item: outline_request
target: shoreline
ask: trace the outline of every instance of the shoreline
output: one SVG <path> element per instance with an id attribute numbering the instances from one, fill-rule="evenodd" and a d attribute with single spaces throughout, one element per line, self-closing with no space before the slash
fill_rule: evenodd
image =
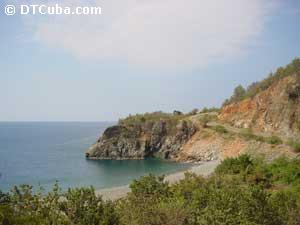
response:
<path id="1" fill-rule="evenodd" d="M 214 161 L 204 162 L 197 164 L 186 170 L 166 175 L 165 180 L 172 184 L 176 183 L 183 179 L 184 179 L 184 173 L 189 172 L 194 173 L 197 175 L 207 176 L 214 172 L 215 169 L 220 162 L 220 160 L 212 160 Z M 110 200 L 112 201 L 117 200 L 126 196 L 130 191 L 129 185 L 130 184 L 117 187 L 116 187 L 101 189 L 99 189 L 95 191 L 96 195 L 100 196 L 101 195 L 104 201 L 105 200 Z"/>

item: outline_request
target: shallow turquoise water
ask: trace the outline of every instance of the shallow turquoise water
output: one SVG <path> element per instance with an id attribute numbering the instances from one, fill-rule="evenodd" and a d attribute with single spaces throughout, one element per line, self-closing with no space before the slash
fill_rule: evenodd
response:
<path id="1" fill-rule="evenodd" d="M 130 182 L 131 180 L 150 173 L 157 174 L 166 174 L 186 169 L 189 165 L 163 161 L 154 159 L 131 161 L 114 161 L 110 160 L 100 161 L 85 160 L 84 150 L 94 143 L 107 126 L 113 123 L 79 122 L 0 122 L 0 190 L 8 191 L 12 186 L 25 183 L 37 186 L 39 184 L 47 190 L 51 189 L 56 180 L 57 180 L 64 191 L 69 187 L 79 187 L 92 185 L 96 188 L 106 188 L 116 186 L 124 185 Z"/>

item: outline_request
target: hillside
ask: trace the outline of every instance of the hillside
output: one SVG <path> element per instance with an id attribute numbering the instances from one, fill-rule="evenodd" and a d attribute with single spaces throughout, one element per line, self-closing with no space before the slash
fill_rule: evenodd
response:
<path id="1" fill-rule="evenodd" d="M 282 155 L 293 157 L 297 156 L 300 149 L 300 142 L 297 141 L 300 136 L 300 59 L 295 59 L 287 66 L 278 70 L 263 81 L 251 84 L 246 90 L 241 85 L 235 89 L 232 97 L 226 101 L 220 110 L 212 109 L 206 109 L 200 112 L 194 111 L 188 114 L 183 114 L 177 111 L 172 114 L 158 112 L 132 116 L 120 120 L 118 125 L 108 128 L 95 144 L 87 150 L 86 157 L 90 159 L 142 159 L 153 156 L 178 161 L 207 161 L 237 156 L 244 153 L 248 153 L 252 155 L 264 155 L 267 159 L 272 159 Z"/>

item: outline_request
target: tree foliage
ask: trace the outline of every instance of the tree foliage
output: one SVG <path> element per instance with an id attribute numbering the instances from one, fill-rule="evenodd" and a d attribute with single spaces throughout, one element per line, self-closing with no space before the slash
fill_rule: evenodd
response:
<path id="1" fill-rule="evenodd" d="M 251 84 L 245 89 L 243 86 L 239 85 L 234 89 L 234 92 L 232 96 L 223 103 L 223 105 L 227 105 L 236 102 L 240 101 L 247 98 L 251 98 L 255 96 L 259 93 L 267 89 L 272 85 L 282 79 L 288 76 L 292 75 L 296 75 L 299 80 L 297 81 L 300 82 L 300 60 L 299 58 L 295 58 L 292 62 L 285 67 L 279 67 L 275 73 L 270 73 L 267 78 L 259 82 L 255 82 Z"/>
<path id="2" fill-rule="evenodd" d="M 206 178 L 187 172 L 184 179 L 172 185 L 165 181 L 163 176 L 159 177 L 152 175 L 146 176 L 132 182 L 130 186 L 132 191 L 124 198 L 115 202 L 103 201 L 101 197 L 96 196 L 93 188 L 82 188 L 70 189 L 63 194 L 57 184 L 49 194 L 42 194 L 38 192 L 33 192 L 32 186 L 26 185 L 13 188 L 10 193 L 0 192 L 0 224 L 11 225 L 46 225 L 50 224 L 81 225 L 192 225 L 221 225 L 225 224 L 260 225 L 293 225 L 300 224 L 300 159 L 279 158 L 270 163 L 266 163 L 263 159 L 255 158 L 248 155 L 242 155 L 236 158 L 225 159 L 217 168 L 214 174 Z"/>

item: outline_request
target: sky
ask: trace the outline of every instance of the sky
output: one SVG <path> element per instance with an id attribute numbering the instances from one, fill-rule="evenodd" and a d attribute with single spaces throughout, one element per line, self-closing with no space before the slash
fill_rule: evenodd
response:
<path id="1" fill-rule="evenodd" d="M 188 112 L 195 108 L 218 106 L 231 95 L 234 87 L 240 84 L 246 86 L 255 81 L 261 80 L 278 67 L 285 65 L 295 58 L 300 56 L 300 0 L 133 0 L 22 0 L 0 0 L 0 121 L 115 121 L 130 114 L 157 111 L 171 112 L 177 110 Z M 102 15 L 19 15 L 7 16 L 4 12 L 5 5 L 12 4 L 18 7 L 21 4 L 45 4 L 50 6 L 57 3 L 63 6 L 101 6 Z"/>

